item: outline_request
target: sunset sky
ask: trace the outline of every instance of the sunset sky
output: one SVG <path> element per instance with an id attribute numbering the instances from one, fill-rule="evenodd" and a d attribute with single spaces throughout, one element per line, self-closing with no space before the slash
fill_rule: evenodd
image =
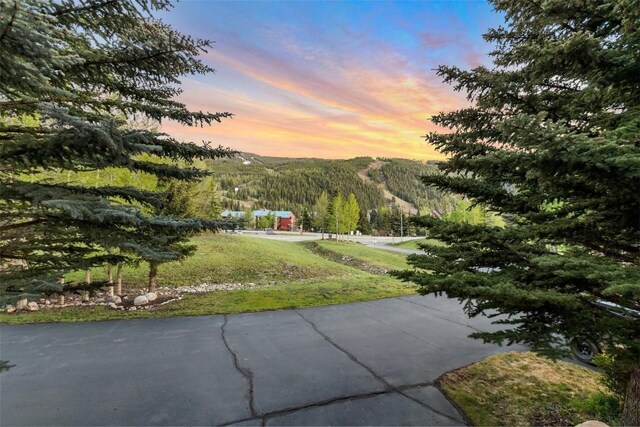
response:
<path id="1" fill-rule="evenodd" d="M 239 150 L 264 155 L 294 157 L 348 158 L 362 155 L 429 159 L 442 157 L 424 141 L 424 135 L 435 128 L 429 121 L 431 115 L 466 105 L 465 97 L 442 83 L 433 70 L 439 64 L 457 65 L 463 69 L 490 63 L 486 54 L 491 48 L 480 36 L 490 27 L 499 25 L 502 20 L 485 1 L 412 1 L 400 2 L 378 1 L 182 1 L 161 18 L 182 32 L 214 41 L 214 47 L 202 58 L 216 69 L 216 74 L 184 78 L 182 87 L 185 93 L 179 98 L 193 110 L 228 111 L 236 116 L 212 127 L 189 128 L 166 122 L 162 128 L 179 139 L 197 142 L 204 140 Z"/>

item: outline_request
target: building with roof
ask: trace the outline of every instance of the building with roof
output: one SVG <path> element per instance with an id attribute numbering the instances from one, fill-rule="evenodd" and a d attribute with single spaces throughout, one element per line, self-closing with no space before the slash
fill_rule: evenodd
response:
<path id="1" fill-rule="evenodd" d="M 291 211 L 273 211 L 266 209 L 262 209 L 260 210 L 255 210 L 252 212 L 252 216 L 257 219 L 257 218 L 264 217 L 271 215 L 275 218 L 274 223 L 275 229 L 282 231 L 294 231 L 296 223 L 296 219 L 295 214 Z"/>

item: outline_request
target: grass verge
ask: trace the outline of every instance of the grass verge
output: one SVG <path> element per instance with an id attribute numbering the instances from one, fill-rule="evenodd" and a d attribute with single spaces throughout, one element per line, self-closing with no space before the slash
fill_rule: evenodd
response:
<path id="1" fill-rule="evenodd" d="M 225 314 L 309 307 L 347 303 L 407 295 L 415 293 L 415 287 L 387 276 L 380 276 L 363 273 L 358 273 L 352 276 L 290 283 L 280 285 L 230 291 L 221 291 L 195 295 L 187 295 L 182 300 L 165 305 L 149 311 L 117 311 L 100 307 L 71 307 L 58 310 L 43 310 L 31 313 L 13 314 L 0 313 L 0 322 L 10 324 L 60 322 L 70 322 L 123 319 Z"/>
<path id="2" fill-rule="evenodd" d="M 395 243 L 390 245 L 401 248 L 408 249 L 416 250 L 420 249 L 418 245 L 421 244 L 428 244 L 436 246 L 444 246 L 444 243 L 438 240 L 434 239 L 415 239 L 411 240 L 408 240 L 401 243 Z"/>
<path id="3" fill-rule="evenodd" d="M 609 394 L 600 381 L 601 373 L 567 362 L 550 360 L 528 352 L 526 353 L 503 353 L 492 356 L 484 360 L 443 375 L 440 380 L 440 386 L 449 398 L 463 410 L 474 425 L 484 426 L 495 425 L 575 425 L 586 420 L 596 420 L 615 424 L 620 409 L 617 398 Z"/>

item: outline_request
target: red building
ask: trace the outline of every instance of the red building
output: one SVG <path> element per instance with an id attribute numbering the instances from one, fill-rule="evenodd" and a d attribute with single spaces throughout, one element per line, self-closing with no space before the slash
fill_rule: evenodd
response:
<path id="1" fill-rule="evenodd" d="M 289 211 L 272 211 L 265 209 L 260 210 L 252 211 L 252 216 L 257 219 L 257 218 L 269 216 L 275 217 L 275 229 L 281 231 L 291 231 L 295 230 L 296 224 L 296 218 L 293 212 Z"/>
<path id="2" fill-rule="evenodd" d="M 296 218 L 293 212 L 289 211 L 275 211 L 271 213 L 277 218 L 277 230 L 282 231 L 294 231 L 296 224 Z"/>

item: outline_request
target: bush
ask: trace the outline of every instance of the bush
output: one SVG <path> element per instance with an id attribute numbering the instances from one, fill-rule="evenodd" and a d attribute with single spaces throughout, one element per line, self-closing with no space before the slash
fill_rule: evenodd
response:
<path id="1" fill-rule="evenodd" d="M 593 362 L 602 372 L 602 383 L 623 400 L 627 388 L 630 372 L 632 367 L 628 364 L 622 363 L 618 363 L 615 356 L 609 353 L 603 353 L 594 357 Z"/>
<path id="2" fill-rule="evenodd" d="M 572 407 L 576 410 L 582 413 L 587 414 L 594 419 L 602 421 L 610 425 L 614 425 L 619 424 L 619 420 L 621 413 L 622 407 L 620 399 L 616 396 L 611 394 L 606 394 L 602 392 L 596 392 L 584 400 L 576 400 L 572 401 Z"/>

